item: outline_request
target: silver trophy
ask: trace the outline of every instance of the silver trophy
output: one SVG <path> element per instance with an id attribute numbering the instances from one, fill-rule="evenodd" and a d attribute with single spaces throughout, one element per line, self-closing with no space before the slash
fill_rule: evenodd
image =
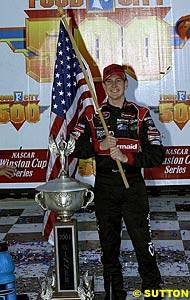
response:
<path id="1" fill-rule="evenodd" d="M 71 134 L 68 143 L 63 140 L 57 145 L 51 136 L 49 142 L 50 151 L 51 151 L 57 155 L 60 156 L 61 168 L 60 172 L 57 178 L 35 188 L 38 192 L 35 197 L 35 201 L 45 210 L 51 210 L 57 213 L 58 218 L 65 222 L 70 220 L 73 214 L 78 210 L 82 208 L 85 208 L 93 201 L 94 197 L 93 191 L 89 190 L 90 186 L 89 184 L 85 184 L 73 178 L 68 177 L 67 173 L 65 170 L 65 156 L 69 156 L 73 152 L 75 145 L 75 140 Z"/>
<path id="2" fill-rule="evenodd" d="M 43 289 L 41 296 L 42 300 L 47 300 L 60 298 L 65 299 L 77 299 L 94 300 L 94 293 L 90 290 L 90 286 L 82 288 L 80 284 L 78 251 L 78 240 L 77 221 L 73 218 L 71 218 L 75 212 L 82 208 L 86 208 L 94 200 L 94 193 L 89 189 L 90 185 L 69 177 L 65 169 L 65 157 L 70 155 L 73 151 L 75 146 L 75 138 L 71 135 L 68 142 L 61 140 L 58 146 L 51 136 L 49 142 L 50 151 L 60 157 L 61 169 L 57 178 L 35 188 L 38 192 L 35 197 L 35 201 L 45 210 L 50 210 L 56 212 L 58 218 L 54 224 L 55 267 L 55 285 L 54 292 L 51 284 L 45 283 Z M 87 277 L 85 277 L 86 281 L 82 281 L 87 283 Z"/>

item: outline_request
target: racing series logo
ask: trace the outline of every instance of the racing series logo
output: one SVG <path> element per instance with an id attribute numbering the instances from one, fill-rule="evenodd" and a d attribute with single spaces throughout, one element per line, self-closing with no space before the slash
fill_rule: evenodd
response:
<path id="1" fill-rule="evenodd" d="M 32 123 L 36 123 L 40 121 L 40 114 L 47 110 L 49 106 L 39 106 L 39 102 L 40 102 L 38 94 L 34 94 L 24 95 L 22 91 L 16 91 L 11 95 L 0 95 L 0 124 L 6 124 L 10 122 L 11 122 L 16 129 L 19 130 L 24 123 L 25 122 L 32 124 Z"/>
<path id="2" fill-rule="evenodd" d="M 166 123 L 175 122 L 179 129 L 182 130 L 187 123 L 190 119 L 190 94 L 187 94 L 186 91 L 179 91 L 178 90 L 177 95 L 160 95 L 159 108 L 158 106 L 159 112 L 159 119 L 162 123 Z"/>

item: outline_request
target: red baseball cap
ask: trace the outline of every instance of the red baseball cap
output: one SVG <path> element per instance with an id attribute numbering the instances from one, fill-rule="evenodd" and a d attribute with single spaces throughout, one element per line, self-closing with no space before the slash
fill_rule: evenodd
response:
<path id="1" fill-rule="evenodd" d="M 111 64 L 104 68 L 103 73 L 103 81 L 105 81 L 110 77 L 113 75 L 117 75 L 123 79 L 123 80 L 127 79 L 127 77 L 123 67 L 121 65 L 115 64 Z"/>

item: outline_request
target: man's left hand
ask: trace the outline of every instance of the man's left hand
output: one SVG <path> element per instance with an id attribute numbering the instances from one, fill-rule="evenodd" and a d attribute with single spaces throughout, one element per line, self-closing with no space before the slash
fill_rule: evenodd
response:
<path id="1" fill-rule="evenodd" d="M 118 147 L 112 147 L 114 148 L 110 148 L 110 156 L 113 158 L 111 159 L 118 160 L 123 163 L 127 163 L 128 159 L 127 155 L 122 153 Z"/>

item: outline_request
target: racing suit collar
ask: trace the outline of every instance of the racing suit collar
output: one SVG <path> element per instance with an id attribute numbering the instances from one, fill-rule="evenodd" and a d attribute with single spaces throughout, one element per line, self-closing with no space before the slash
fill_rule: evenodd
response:
<path id="1" fill-rule="evenodd" d="M 126 107 L 127 105 L 127 101 L 125 97 L 122 108 L 117 107 L 112 105 L 109 103 L 109 99 L 107 97 L 107 105 L 110 109 L 114 110 L 119 109 L 120 110 Z"/>

